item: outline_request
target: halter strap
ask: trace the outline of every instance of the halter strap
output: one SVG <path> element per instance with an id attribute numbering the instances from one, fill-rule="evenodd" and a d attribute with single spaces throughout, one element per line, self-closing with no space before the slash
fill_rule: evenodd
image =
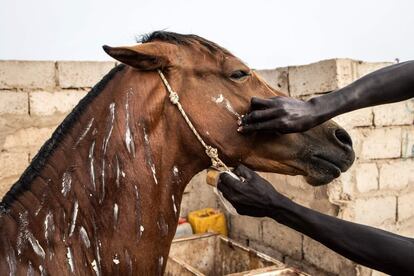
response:
<path id="1" fill-rule="evenodd" d="M 193 132 L 197 139 L 205 149 L 206 155 L 211 159 L 212 167 L 220 171 L 230 171 L 223 161 L 219 158 L 217 149 L 205 143 L 205 142 L 196 129 L 190 120 L 182 106 L 179 100 L 178 94 L 172 89 L 164 75 L 161 70 L 157 69 L 158 72 L 166 88 L 169 93 L 169 98 L 172 104 L 176 105 L 182 116 L 191 130 Z"/>

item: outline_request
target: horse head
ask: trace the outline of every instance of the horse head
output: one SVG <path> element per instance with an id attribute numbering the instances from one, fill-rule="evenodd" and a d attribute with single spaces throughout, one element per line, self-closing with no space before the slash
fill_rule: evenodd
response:
<path id="1" fill-rule="evenodd" d="M 143 43 L 128 47 L 113 47 L 104 46 L 104 50 L 112 57 L 140 71 L 162 70 L 173 88 L 178 94 L 185 110 L 205 141 L 218 149 L 221 158 L 231 165 L 242 163 L 256 170 L 284 174 L 305 176 L 308 183 L 315 186 L 329 183 L 352 165 L 354 158 L 351 139 L 347 132 L 332 121 L 327 122 L 305 132 L 278 136 L 272 133 L 251 135 L 243 135 L 237 132 L 237 121 L 241 115 L 247 112 L 252 96 L 266 98 L 286 95 L 272 88 L 241 60 L 219 45 L 194 35 L 185 35 L 163 32 L 155 32 L 143 39 Z M 171 120 L 178 124 L 186 124 L 176 111 L 176 116 L 171 116 Z M 165 97 L 166 89 L 156 91 L 162 95 L 152 95 L 159 98 Z M 205 155 L 201 149 L 195 155 Z"/>

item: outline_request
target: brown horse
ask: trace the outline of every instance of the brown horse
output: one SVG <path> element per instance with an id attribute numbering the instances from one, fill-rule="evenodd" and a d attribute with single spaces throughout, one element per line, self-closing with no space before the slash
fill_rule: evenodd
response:
<path id="1" fill-rule="evenodd" d="M 237 116 L 246 112 L 251 96 L 270 97 L 281 94 L 264 83 L 242 62 L 224 49 L 213 43 L 195 35 L 183 35 L 166 32 L 155 32 L 144 38 L 141 44 L 132 47 L 104 48 L 107 53 L 128 66 L 118 65 L 84 98 L 47 141 L 26 171 L 3 199 L 0 216 L 0 270 L 2 275 L 50 274 L 55 275 L 148 275 L 163 274 L 170 245 L 176 229 L 182 195 L 186 185 L 197 172 L 209 167 L 210 160 L 171 101 L 156 69 L 161 69 L 171 85 L 179 94 L 182 105 L 205 141 L 218 148 L 221 158 L 230 165 L 243 163 L 257 170 L 304 176 L 313 184 L 323 184 L 329 182 L 352 164 L 354 156 L 350 140 L 346 132 L 331 122 L 303 133 L 280 136 L 244 136 L 237 133 Z"/>

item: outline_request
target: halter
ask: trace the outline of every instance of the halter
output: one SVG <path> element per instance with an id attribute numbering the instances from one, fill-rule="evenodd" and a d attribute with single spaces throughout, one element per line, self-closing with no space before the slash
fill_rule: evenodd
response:
<path id="1" fill-rule="evenodd" d="M 167 80 L 162 72 L 158 68 L 158 72 L 163 82 L 169 93 L 169 98 L 172 104 L 176 105 L 182 116 L 191 130 L 194 134 L 198 140 L 205 149 L 206 155 L 211 159 L 212 167 L 220 171 L 230 171 L 223 161 L 219 158 L 217 149 L 207 144 L 200 135 L 190 120 L 182 106 L 179 100 L 179 97 L 177 93 L 173 91 Z"/>

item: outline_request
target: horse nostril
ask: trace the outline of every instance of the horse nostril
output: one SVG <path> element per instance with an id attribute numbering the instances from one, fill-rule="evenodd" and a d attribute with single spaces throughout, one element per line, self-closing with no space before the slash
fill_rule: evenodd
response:
<path id="1" fill-rule="evenodd" d="M 347 146 L 352 147 L 353 143 L 351 138 L 347 132 L 343 129 L 338 129 L 336 130 L 335 130 L 334 134 L 338 141 L 343 144 Z"/>

